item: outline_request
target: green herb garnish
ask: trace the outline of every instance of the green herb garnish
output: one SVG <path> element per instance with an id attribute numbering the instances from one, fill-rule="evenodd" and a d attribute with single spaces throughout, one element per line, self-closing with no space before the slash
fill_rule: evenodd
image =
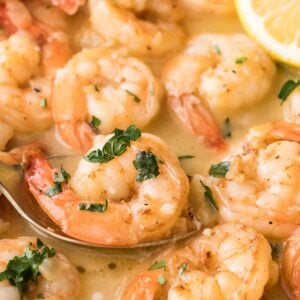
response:
<path id="1" fill-rule="evenodd" d="M 47 106 L 47 98 L 42 98 L 40 101 L 40 107 L 42 108 L 46 108 Z"/>
<path id="2" fill-rule="evenodd" d="M 89 125 L 96 134 L 99 132 L 98 127 L 101 124 L 101 120 L 98 118 L 94 116 L 92 116 L 92 120 L 89 123 Z"/>
<path id="3" fill-rule="evenodd" d="M 240 57 L 236 59 L 235 62 L 237 64 L 242 64 L 246 62 L 247 61 L 247 57 Z"/>
<path id="4" fill-rule="evenodd" d="M 55 185 L 48 188 L 47 189 L 45 193 L 47 196 L 52 197 L 62 192 L 62 188 L 61 184 L 55 184 Z"/>
<path id="5" fill-rule="evenodd" d="M 134 102 L 138 103 L 142 101 L 141 100 L 137 95 L 133 93 L 128 90 L 125 90 L 127 94 L 128 94 L 133 97 Z"/>
<path id="6" fill-rule="evenodd" d="M 166 280 L 164 276 L 162 275 L 161 274 L 158 278 L 158 282 L 160 285 L 164 285 L 166 282 Z"/>
<path id="7" fill-rule="evenodd" d="M 181 155 L 183 156 L 178 156 L 178 159 L 181 160 L 185 160 L 194 158 L 196 156 L 190 155 Z"/>
<path id="8" fill-rule="evenodd" d="M 148 270 L 162 269 L 166 270 L 166 262 L 165 260 L 162 260 L 155 262 L 153 265 L 148 268 Z"/>
<path id="9" fill-rule="evenodd" d="M 183 263 L 180 267 L 178 273 L 178 277 L 181 277 L 183 273 L 184 273 L 188 266 L 188 263 Z"/>
<path id="10" fill-rule="evenodd" d="M 116 156 L 120 156 L 126 151 L 130 144 L 130 141 L 134 141 L 138 139 L 141 135 L 141 131 L 136 127 L 134 125 L 130 125 L 125 131 L 118 129 L 113 130 L 114 136 L 108 140 L 102 149 L 97 149 L 92 151 L 86 156 L 83 158 L 86 160 L 93 163 L 106 163 L 112 160 Z"/>
<path id="11" fill-rule="evenodd" d="M 71 177 L 69 173 L 61 166 L 60 171 L 54 173 L 54 185 L 48 188 L 47 189 L 45 193 L 47 196 L 51 197 L 57 194 L 62 192 L 62 183 L 68 183 L 68 182 Z"/>
<path id="12" fill-rule="evenodd" d="M 207 186 L 201 181 L 200 182 L 201 184 L 205 191 L 204 190 L 204 195 L 210 206 L 213 210 L 218 211 L 218 208 L 215 200 L 213 196 L 213 194 L 210 188 Z"/>
<path id="13" fill-rule="evenodd" d="M 157 163 L 157 159 L 155 155 L 151 152 L 141 151 L 136 154 L 136 158 L 133 162 L 134 167 L 137 171 L 136 181 L 140 182 L 144 181 L 148 179 L 157 177 L 159 174 L 159 168 Z"/>
<path id="14" fill-rule="evenodd" d="M 281 104 L 282 105 L 288 97 L 300 84 L 300 80 L 292 81 L 294 80 L 289 80 L 285 82 L 280 91 L 278 95 L 278 97 L 281 101 L 280 100 Z"/>
<path id="15" fill-rule="evenodd" d="M 226 175 L 229 170 L 230 166 L 230 163 L 227 161 L 223 161 L 225 162 L 219 162 L 221 163 L 211 165 L 209 171 L 209 175 L 218 178 L 225 178 Z"/>
<path id="16" fill-rule="evenodd" d="M 214 51 L 219 55 L 223 54 L 222 53 L 220 48 L 216 43 L 214 46 L 213 44 Z"/>
<path id="17" fill-rule="evenodd" d="M 37 238 L 37 249 L 33 251 L 30 247 L 31 245 L 26 247 L 25 251 L 22 255 L 16 256 L 9 261 L 7 265 L 6 270 L 0 273 L 0 281 L 7 280 L 9 281 L 11 285 L 16 286 L 20 294 L 22 299 L 27 292 L 29 287 L 30 282 L 37 284 L 38 278 L 40 274 L 39 267 L 45 258 L 49 258 L 54 256 L 56 254 L 56 250 L 47 246 L 43 244 L 44 243 Z"/>
<path id="18" fill-rule="evenodd" d="M 38 293 L 36 296 L 37 299 L 45 299 L 45 297 L 43 293 Z"/>
<path id="19" fill-rule="evenodd" d="M 96 203 L 80 203 L 79 206 L 79 210 L 81 210 L 93 212 L 104 212 L 106 211 L 108 207 L 108 203 L 107 199 L 106 199 L 104 204 Z"/>
<path id="20" fill-rule="evenodd" d="M 222 132 L 224 137 L 227 138 L 231 138 L 232 135 L 231 130 L 231 123 L 230 118 L 226 118 L 224 121 L 223 125 L 223 129 Z"/>

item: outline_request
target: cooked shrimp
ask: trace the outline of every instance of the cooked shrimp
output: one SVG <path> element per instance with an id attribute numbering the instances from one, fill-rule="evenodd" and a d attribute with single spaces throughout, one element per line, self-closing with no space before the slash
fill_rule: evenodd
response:
<path id="1" fill-rule="evenodd" d="M 165 66 L 162 77 L 167 91 L 170 108 L 178 119 L 194 134 L 200 137 L 208 146 L 219 148 L 224 145 L 224 140 L 215 120 L 223 120 L 231 114 L 246 107 L 254 105 L 265 97 L 272 84 L 272 80 L 275 74 L 275 68 L 274 64 L 264 51 L 260 49 L 257 45 L 244 35 L 240 34 L 229 35 L 213 34 L 204 34 L 196 37 L 191 40 L 184 51 L 170 60 Z"/>
<path id="2" fill-rule="evenodd" d="M 80 7 L 81 6 L 85 4 L 85 0 L 51 0 L 52 4 L 58 7 L 63 11 L 69 15 L 72 15 L 76 13 Z"/>
<path id="3" fill-rule="evenodd" d="M 269 238 L 276 239 L 283 239 L 287 238 L 299 223 L 300 213 L 299 193 L 300 155 L 300 125 L 279 122 L 265 125 L 259 126 L 251 130 L 243 153 L 229 157 L 229 170 L 224 178 L 210 178 L 210 185 L 215 196 L 221 217 L 225 221 L 238 221 L 252 227 Z"/>
<path id="4" fill-rule="evenodd" d="M 143 134 L 138 140 L 132 141 L 128 149 L 120 156 L 116 156 L 106 163 L 93 163 L 85 159 L 81 160 L 69 186 L 64 184 L 61 192 L 51 198 L 44 193 L 53 185 L 53 175 L 54 171 L 45 159 L 39 155 L 32 155 L 30 166 L 26 173 L 26 180 L 32 193 L 42 208 L 54 222 L 58 224 L 65 233 L 78 239 L 98 244 L 114 246 L 127 246 L 150 241 L 158 240 L 172 235 L 174 226 L 180 221 L 182 225 L 184 221 L 181 215 L 187 203 L 187 196 L 189 189 L 188 179 L 175 156 L 161 139 L 149 134 Z M 136 168 L 133 163 L 141 155 L 150 155 L 156 161 L 157 171 L 156 176 L 143 181 L 138 181 Z M 89 154 L 107 149 L 109 140 L 113 135 L 100 135 L 95 138 L 94 147 L 90 150 Z M 79 210 L 80 203 L 92 204 L 98 206 L 102 204 L 102 209 L 105 202 L 106 209 L 102 213 Z M 121 146 L 115 144 L 114 150 Z"/>
<path id="5" fill-rule="evenodd" d="M 300 124 L 300 90 L 299 88 L 294 91 L 291 94 L 284 103 L 283 105 L 284 115 L 285 120 L 289 122 L 294 123 Z"/>
<path id="6" fill-rule="evenodd" d="M 18 284 L 28 281 L 28 289 L 22 299 L 27 300 L 41 298 L 49 300 L 57 300 L 70 299 L 78 294 L 80 289 L 77 270 L 71 264 L 62 254 L 57 253 L 53 256 L 50 256 L 43 259 L 38 267 L 38 272 L 39 272 L 37 284 L 28 280 L 29 274 L 27 273 L 25 277 L 20 276 Z M 6 239 L 0 240 L 0 271 L 2 272 L 9 268 L 8 264 L 10 260 L 22 255 L 29 258 L 28 263 L 34 263 L 39 264 L 39 261 L 36 257 L 34 261 L 28 252 L 39 250 L 39 246 L 37 244 L 37 238 L 33 237 L 22 237 L 15 239 Z M 19 300 L 21 295 L 16 286 L 13 286 L 8 280 L 0 281 L 0 299 L 13 300 Z M 22 268 L 19 267 L 18 271 L 21 272 L 25 266 L 25 260 L 24 257 L 21 263 L 23 263 Z M 17 270 L 17 262 L 15 262 L 15 267 Z M 41 252 L 45 246 L 40 248 Z"/>
<path id="7" fill-rule="evenodd" d="M 139 1 L 138 3 L 131 1 L 124 1 L 105 0 L 101 1 L 95 0 L 89 0 L 89 6 L 91 23 L 95 31 L 99 33 L 108 42 L 112 45 L 121 45 L 127 48 L 131 53 L 135 55 L 160 56 L 168 53 L 172 50 L 178 48 L 182 43 L 184 36 L 182 29 L 175 22 L 168 22 L 164 20 L 167 17 L 175 10 L 175 15 L 177 15 L 177 9 L 170 0 L 158 1 Z M 143 20 L 139 15 L 147 16 Z"/>
<path id="8" fill-rule="evenodd" d="M 27 34 L 37 42 L 41 48 L 42 60 L 42 64 L 46 73 L 52 75 L 59 67 L 63 66 L 73 53 L 68 43 L 66 35 L 61 31 L 57 31 L 54 29 L 62 29 L 64 25 L 64 21 L 59 18 L 59 15 L 51 10 L 47 9 L 47 6 L 41 1 L 25 1 L 25 4 L 18 0 L 0 0 L 0 25 L 5 28 L 9 34 L 13 34 L 19 32 Z M 31 14 L 25 5 L 29 5 L 30 10 L 42 20 L 35 19 Z"/>
<path id="9" fill-rule="evenodd" d="M 188 16 L 198 16 L 202 14 L 228 15 L 233 13 L 235 9 L 234 6 L 234 0 L 178 0 L 179 4 Z"/>
<path id="10" fill-rule="evenodd" d="M 300 240 L 300 227 L 298 226 L 296 230 L 295 230 L 284 244 L 283 251 L 281 258 L 281 262 L 280 264 L 281 270 L 281 274 L 283 285 L 290 299 L 300 299 Z"/>
<path id="11" fill-rule="evenodd" d="M 47 129 L 51 125 L 52 121 L 50 105 L 47 105 L 47 99 L 49 99 L 50 84 L 48 80 L 44 79 L 39 79 L 31 80 L 38 72 L 40 58 L 39 51 L 35 44 L 29 37 L 17 34 L 11 36 L 6 40 L 0 42 L 0 54 L 1 58 L 0 69 L 0 123 L 3 130 L 1 147 L 3 149 L 9 138 L 11 138 L 14 132 L 28 133 Z M 42 106 L 40 101 L 44 101 Z M 27 87 L 28 82 L 31 86 Z"/>
<path id="12" fill-rule="evenodd" d="M 140 127 L 145 126 L 154 116 L 158 111 L 162 93 L 161 85 L 148 67 L 136 58 L 128 57 L 121 52 L 102 48 L 104 49 L 86 49 L 74 56 L 67 64 L 64 68 L 58 71 L 54 84 L 52 103 L 53 109 L 53 117 L 58 130 L 63 140 L 75 150 L 85 151 L 91 147 L 94 134 L 88 123 L 94 117 L 99 119 L 98 123 L 95 129 L 99 129 L 100 133 L 110 133 L 115 128 L 119 128 L 124 129 L 132 123 Z"/>
<path id="13" fill-rule="evenodd" d="M 128 287 L 121 300 L 164 299 L 172 300 L 187 299 L 217 300 L 234 299 L 261 299 L 265 286 L 271 275 L 269 271 L 273 263 L 271 255 L 271 249 L 266 239 L 252 229 L 240 224 L 224 224 L 211 229 L 207 229 L 182 245 L 171 247 L 158 256 L 155 261 L 160 263 L 162 267 L 155 270 L 149 270 L 137 276 Z"/>

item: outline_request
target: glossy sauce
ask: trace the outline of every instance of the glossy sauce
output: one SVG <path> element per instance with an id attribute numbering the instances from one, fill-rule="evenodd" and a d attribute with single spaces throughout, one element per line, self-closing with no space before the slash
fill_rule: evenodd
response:
<path id="1" fill-rule="evenodd" d="M 82 249 L 57 242 L 40 235 L 40 237 L 68 257 L 75 266 L 79 266 L 82 289 L 81 294 L 75 300 L 84 300 L 117 299 L 120 291 L 127 280 L 148 266 L 150 256 L 161 249 L 114 250 L 107 249 L 96 251 Z M 182 161 L 182 165 L 188 175 L 206 173 L 210 165 L 221 160 L 221 155 L 207 149 L 194 137 L 188 134 L 179 122 L 174 120 L 167 110 L 165 103 L 159 114 L 144 131 L 158 135 L 166 141 L 177 155 L 195 155 L 193 159 Z M 234 150 L 238 148 L 242 138 L 251 126 L 273 120 L 282 119 L 282 109 L 277 98 L 278 91 L 286 78 L 292 78 L 291 74 L 280 68 L 272 90 L 265 100 L 253 108 L 242 111 L 230 117 L 232 129 L 232 137 L 228 142 L 234 146 Z M 224 17 L 208 16 L 196 21 L 186 21 L 184 27 L 191 36 L 198 33 L 207 32 L 216 32 L 227 33 L 242 32 L 241 26 L 236 16 Z M 0 212 L 0 218 L 11 222 L 10 230 L 1 237 L 5 238 L 36 234 L 14 211 L 7 203 L 5 199 L 1 198 L 0 206 L 4 208 Z M 47 143 L 50 154 L 56 154 L 69 153 L 53 137 L 55 132 L 51 130 L 46 133 L 28 137 L 18 136 L 10 143 L 10 147 L 36 139 Z M 286 299 L 279 285 L 269 291 L 265 292 L 264 299 Z M 155 61 L 151 63 L 156 73 L 160 74 L 159 62 Z"/>

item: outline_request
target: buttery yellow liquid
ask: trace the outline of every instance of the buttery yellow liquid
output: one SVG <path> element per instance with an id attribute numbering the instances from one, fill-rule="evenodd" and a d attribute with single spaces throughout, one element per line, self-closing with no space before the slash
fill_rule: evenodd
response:
<path id="1" fill-rule="evenodd" d="M 135 275 L 149 266 L 150 257 L 157 251 L 161 251 L 161 248 L 151 249 L 125 250 L 108 249 L 92 251 L 61 243 L 34 232 L 9 205 L 5 199 L 1 197 L 0 204 L 0 217 L 10 222 L 10 230 L 0 238 L 12 238 L 27 235 L 37 235 L 44 241 L 50 244 L 70 259 L 74 265 L 83 267 L 85 271 L 79 275 L 82 287 L 81 293 L 75 300 L 83 300 L 118 299 L 120 291 L 126 282 Z M 198 174 L 206 174 L 210 165 L 221 160 L 220 154 L 206 148 L 195 138 L 186 132 L 185 128 L 170 115 L 164 103 L 159 114 L 144 131 L 158 135 L 166 141 L 177 155 L 195 155 L 194 159 L 182 161 L 182 166 L 189 175 Z M 251 126 L 273 120 L 282 119 L 282 109 L 276 96 L 283 82 L 287 78 L 293 77 L 279 66 L 278 76 L 274 83 L 274 87 L 266 99 L 255 107 L 242 111 L 231 117 L 232 137 L 229 141 L 234 149 L 239 146 L 243 137 Z M 243 31 L 236 16 L 225 17 L 213 16 L 208 16 L 196 21 L 186 21 L 184 25 L 190 36 L 200 33 L 207 32 L 234 33 Z M 47 143 L 52 154 L 68 153 L 53 137 L 53 129 L 48 132 L 30 137 L 19 136 L 9 145 L 23 144 L 29 140 L 37 138 Z M 265 292 L 263 299 L 287 299 L 279 285 Z M 156 73 L 160 72 L 157 61 L 152 63 Z"/>

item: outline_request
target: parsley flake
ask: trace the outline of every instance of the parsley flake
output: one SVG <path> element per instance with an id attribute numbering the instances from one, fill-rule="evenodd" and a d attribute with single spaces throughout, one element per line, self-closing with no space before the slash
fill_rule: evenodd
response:
<path id="1" fill-rule="evenodd" d="M 40 107 L 42 108 L 46 108 L 47 106 L 47 98 L 42 98 L 40 101 Z"/>
<path id="2" fill-rule="evenodd" d="M 223 161 L 225 162 L 219 162 L 221 163 L 211 165 L 209 171 L 209 175 L 218 178 L 225 178 L 226 175 L 229 170 L 230 166 L 230 163 L 227 161 Z"/>
<path id="3" fill-rule="evenodd" d="M 7 263 L 6 270 L 0 273 L 0 281 L 7 280 L 9 281 L 11 285 L 16 286 L 20 294 L 22 299 L 24 295 L 28 292 L 29 287 L 29 283 L 31 282 L 36 284 L 38 280 L 38 276 L 40 275 L 39 267 L 42 263 L 44 259 L 52 257 L 56 254 L 56 250 L 45 245 L 43 243 L 41 240 L 37 239 L 37 249 L 35 250 L 31 249 L 31 245 L 27 246 L 23 254 L 14 257 Z M 37 294 L 37 298 L 40 298 Z"/>
<path id="4" fill-rule="evenodd" d="M 101 120 L 98 118 L 94 116 L 92 116 L 92 118 L 90 122 L 89 121 L 89 125 L 96 134 L 99 132 L 98 127 L 101 124 Z"/>
<path id="5" fill-rule="evenodd" d="M 215 54 L 221 55 L 222 53 L 220 47 L 216 44 L 214 46 L 213 44 L 214 51 L 217 53 Z"/>
<path id="6" fill-rule="evenodd" d="M 222 132 L 224 137 L 227 138 L 231 138 L 232 135 L 231 130 L 231 123 L 230 118 L 226 118 L 224 121 L 223 125 L 223 129 Z"/>
<path id="7" fill-rule="evenodd" d="M 86 156 L 83 158 L 86 160 L 93 163 L 106 163 L 112 160 L 115 156 L 119 156 L 123 154 L 127 149 L 130 145 L 130 141 L 135 141 L 141 136 L 141 132 L 135 125 L 131 125 L 124 131 L 119 129 L 115 129 L 113 133 L 115 134 L 110 138 L 105 144 L 102 149 L 97 149 L 92 151 Z"/>
<path id="8" fill-rule="evenodd" d="M 106 211 L 108 207 L 108 203 L 107 199 L 106 199 L 104 204 L 96 203 L 80 203 L 79 206 L 79 210 L 81 210 L 93 212 L 104 212 Z"/>
<path id="9" fill-rule="evenodd" d="M 125 90 L 127 94 L 128 94 L 133 97 L 134 102 L 138 103 L 142 101 L 141 100 L 137 95 L 133 93 L 128 90 Z"/>
<path id="10" fill-rule="evenodd" d="M 218 211 L 218 209 L 215 199 L 214 200 L 213 194 L 210 188 L 207 186 L 201 181 L 200 182 L 201 184 L 204 189 L 204 195 L 210 206 L 213 210 Z"/>
<path id="11" fill-rule="evenodd" d="M 181 277 L 182 275 L 186 270 L 188 266 L 188 263 L 183 263 L 180 267 L 178 273 L 178 277 Z"/>
<path id="12" fill-rule="evenodd" d="M 158 278 L 158 282 L 160 285 L 164 285 L 166 282 L 167 281 L 163 275 L 160 275 Z"/>
<path id="13" fill-rule="evenodd" d="M 141 151 L 136 154 L 136 158 L 133 162 L 134 167 L 137 171 L 136 181 L 141 182 L 151 178 L 155 178 L 156 177 L 160 174 L 156 156 L 151 152 Z"/>
<path id="14" fill-rule="evenodd" d="M 61 166 L 60 171 L 54 173 L 54 185 L 50 187 L 48 187 L 45 193 L 47 196 L 52 197 L 62 192 L 62 183 L 68 183 L 68 182 L 71 177 L 69 173 Z"/>
<path id="15" fill-rule="evenodd" d="M 159 260 L 161 261 L 157 261 L 147 269 L 150 271 L 151 270 L 162 269 L 166 270 L 166 261 L 164 260 Z"/>
<path id="16" fill-rule="evenodd" d="M 237 64 L 242 64 L 246 62 L 247 61 L 247 57 L 240 57 L 236 59 L 235 62 Z"/>
<path id="17" fill-rule="evenodd" d="M 291 93 L 299 86 L 300 86 L 300 80 L 292 81 L 294 80 L 289 80 L 285 82 L 280 91 L 278 95 L 278 97 L 281 101 L 280 100 L 281 105 L 282 105 Z"/>
<path id="18" fill-rule="evenodd" d="M 195 156 L 193 155 L 181 155 L 183 156 L 178 156 L 178 159 L 181 160 L 193 159 Z"/>

